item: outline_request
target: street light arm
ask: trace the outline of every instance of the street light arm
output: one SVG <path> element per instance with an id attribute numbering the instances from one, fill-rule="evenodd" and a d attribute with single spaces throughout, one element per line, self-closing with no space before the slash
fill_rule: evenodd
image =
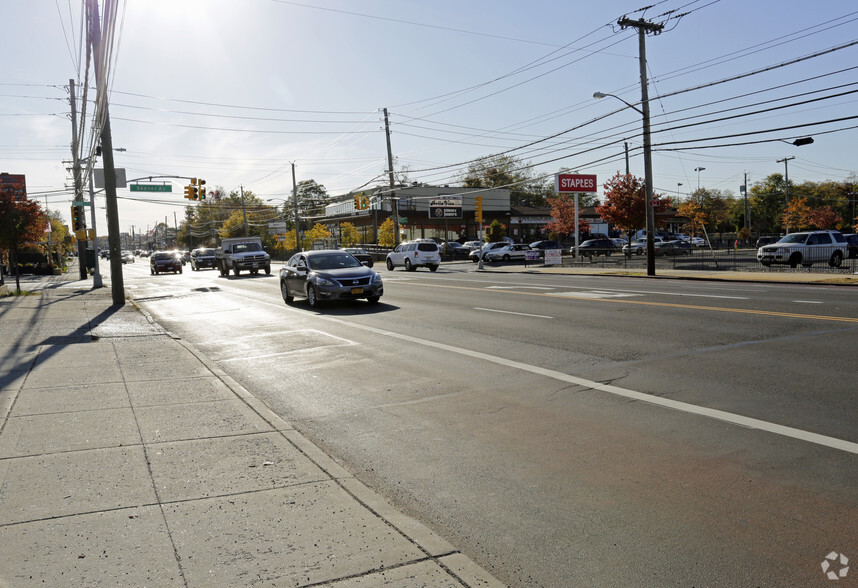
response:
<path id="1" fill-rule="evenodd" d="M 598 99 L 610 96 L 615 98 L 619 100 L 642 115 L 643 115 L 643 111 L 637 107 L 618 96 L 613 94 L 603 93 L 598 91 L 593 93 L 593 98 Z"/>

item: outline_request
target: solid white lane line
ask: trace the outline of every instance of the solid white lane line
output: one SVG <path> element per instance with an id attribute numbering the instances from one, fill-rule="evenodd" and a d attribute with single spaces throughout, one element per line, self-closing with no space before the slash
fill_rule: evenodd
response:
<path id="1" fill-rule="evenodd" d="M 474 310 L 499 313 L 509 314 L 521 316 L 540 318 L 553 319 L 554 317 L 550 316 L 533 314 L 516 312 L 484 308 L 478 307 L 474 307 Z"/>
<path id="2" fill-rule="evenodd" d="M 754 418 L 643 393 L 581 378 L 567 374 L 467 349 L 393 332 L 332 317 L 320 316 L 320 318 L 352 328 L 356 328 L 379 335 L 475 358 L 506 367 L 510 367 L 568 383 L 605 392 L 614 395 L 654 405 L 725 422 L 835 449 L 858 455 L 858 443 L 852 442 L 773 423 Z"/>

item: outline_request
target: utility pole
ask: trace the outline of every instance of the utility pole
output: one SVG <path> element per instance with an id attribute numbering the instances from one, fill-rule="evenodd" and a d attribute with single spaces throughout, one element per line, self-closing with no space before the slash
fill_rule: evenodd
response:
<path id="1" fill-rule="evenodd" d="M 648 92 L 647 67 L 646 60 L 646 33 L 658 34 L 663 30 L 664 24 L 657 24 L 642 20 L 632 20 L 624 17 L 618 20 L 618 25 L 623 29 L 630 27 L 638 29 L 639 43 L 639 52 L 641 87 L 641 103 L 643 119 L 644 160 L 645 170 L 646 210 L 647 248 L 647 276 L 655 276 L 654 238 L 655 218 L 651 148 L 650 111 Z"/>
<path id="2" fill-rule="evenodd" d="M 384 114 L 387 148 L 390 195 L 394 222 L 394 247 L 399 246 L 399 219 L 397 199 L 395 195 L 395 185 L 393 165 L 393 160 L 390 135 L 388 111 L 386 107 L 383 110 Z"/>
<path id="3" fill-rule="evenodd" d="M 296 173 L 295 168 L 295 164 L 293 161 L 291 164 L 292 171 L 293 189 L 292 193 L 295 222 L 296 250 L 301 251 L 302 249 L 300 241 L 299 218 L 299 209 L 297 195 Z"/>
<path id="4" fill-rule="evenodd" d="M 243 184 L 240 188 L 241 198 L 243 217 L 244 233 L 244 237 L 248 237 L 248 232 L 247 219 L 245 203 L 244 195 L 243 190 Z"/>
<path id="5" fill-rule="evenodd" d="M 750 233 L 750 212 L 748 196 L 748 187 L 747 172 L 744 172 L 744 179 L 743 189 L 744 197 L 745 219 L 745 227 Z"/>
<path id="6" fill-rule="evenodd" d="M 785 175 L 784 179 L 785 187 L 785 207 L 788 207 L 789 203 L 789 195 L 788 162 L 790 160 L 795 159 L 795 156 L 791 156 L 775 161 L 778 163 L 784 163 L 785 167 Z M 790 233 L 789 226 L 785 226 L 786 232 L 788 234 Z"/>
<path id="7" fill-rule="evenodd" d="M 96 65 L 95 69 L 97 86 L 104 90 L 103 95 L 104 100 L 102 106 L 104 114 L 101 135 L 102 152 L 105 180 L 105 194 L 108 224 L 108 247 L 110 254 L 112 300 L 114 305 L 121 306 L 125 304 L 124 282 L 122 265 L 117 197 L 116 192 L 116 182 L 109 112 L 107 101 L 106 82 L 103 78 L 102 64 L 105 64 L 97 0 L 87 0 L 92 11 L 91 36 Z"/>
<path id="8" fill-rule="evenodd" d="M 81 202 L 83 197 L 83 190 L 81 174 L 81 163 L 78 156 L 79 144 L 79 138 L 77 132 L 77 118 L 76 101 L 74 80 L 70 78 L 69 83 L 71 110 L 72 134 L 72 170 L 74 185 L 74 201 Z M 85 258 L 86 248 L 86 241 L 77 239 L 78 253 L 79 275 L 81 280 L 87 279 L 87 271 Z M 85 218 L 82 214 L 81 218 Z"/>

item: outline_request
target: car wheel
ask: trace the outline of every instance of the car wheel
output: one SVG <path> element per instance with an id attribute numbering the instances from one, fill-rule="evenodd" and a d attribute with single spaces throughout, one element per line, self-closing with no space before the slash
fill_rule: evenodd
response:
<path id="1" fill-rule="evenodd" d="M 389 257 L 386 261 L 386 266 L 389 271 L 393 271 L 394 269 L 394 265 L 391 259 Z"/>
<path id="2" fill-rule="evenodd" d="M 409 258 L 406 258 L 404 263 L 405 267 L 405 270 L 411 272 L 411 271 L 415 271 L 416 269 Z"/>
<path id="3" fill-rule="evenodd" d="M 639 248 L 639 249 L 636 250 L 635 254 L 639 256 L 643 254 L 643 250 Z"/>
<path id="4" fill-rule="evenodd" d="M 235 276 L 239 276 L 240 274 L 240 270 L 238 267 L 234 267 L 236 268 L 233 268 L 233 272 Z"/>
<path id="5" fill-rule="evenodd" d="M 510 260 L 510 256 L 507 254 L 505 254 L 502 259 L 502 261 L 507 262 L 511 261 Z"/>
<path id="6" fill-rule="evenodd" d="M 283 299 L 287 304 L 291 303 L 295 298 L 289 294 L 288 288 L 285 280 L 280 280 L 280 286 L 281 294 Z"/>
<path id="7" fill-rule="evenodd" d="M 380 296 L 369 296 L 371 297 L 367 297 L 367 302 L 371 304 L 375 304 L 379 302 L 380 298 Z"/>
<path id="8" fill-rule="evenodd" d="M 315 308 L 319 306 L 320 302 L 317 296 L 316 288 L 312 285 L 308 285 L 307 290 L 307 300 L 310 307 Z"/>
<path id="9" fill-rule="evenodd" d="M 839 268 L 841 265 L 843 257 L 841 251 L 835 251 L 829 261 L 829 265 L 832 267 Z"/>
<path id="10" fill-rule="evenodd" d="M 150 268 L 150 275 L 155 275 L 155 271 L 154 270 Z"/>
<path id="11" fill-rule="evenodd" d="M 178 273 L 181 274 L 183 273 L 183 268 L 181 267 L 178 268 Z"/>
<path id="12" fill-rule="evenodd" d="M 802 258 L 801 254 L 797 253 L 794 253 L 789 259 L 789 264 L 791 268 L 797 268 L 797 267 L 801 262 Z"/>
<path id="13" fill-rule="evenodd" d="M 437 265 L 432 265 L 428 266 L 431 272 L 436 272 L 439 266 Z"/>
<path id="14" fill-rule="evenodd" d="M 271 274 L 271 270 L 270 265 L 266 265 L 265 268 L 265 273 L 266 275 L 270 275 Z"/>

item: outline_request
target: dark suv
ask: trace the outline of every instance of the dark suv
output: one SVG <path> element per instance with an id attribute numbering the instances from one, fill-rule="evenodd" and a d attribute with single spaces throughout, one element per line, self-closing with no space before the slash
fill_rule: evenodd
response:
<path id="1" fill-rule="evenodd" d="M 205 267 L 215 268 L 216 266 L 214 249 L 208 248 L 196 248 L 190 254 L 190 262 L 192 270 L 197 271 Z"/>

